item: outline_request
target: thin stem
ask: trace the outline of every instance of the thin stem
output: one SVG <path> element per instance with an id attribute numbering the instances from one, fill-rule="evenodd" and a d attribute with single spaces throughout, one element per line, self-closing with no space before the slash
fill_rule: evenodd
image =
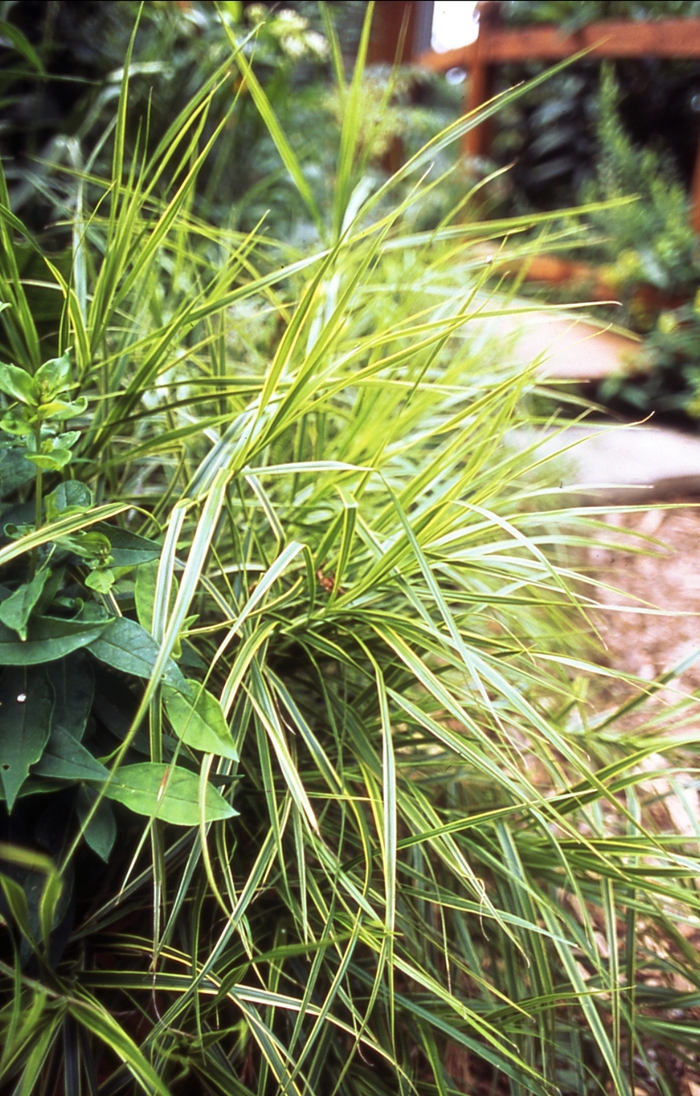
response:
<path id="1" fill-rule="evenodd" d="M 35 484 L 35 529 L 39 529 L 42 524 L 43 480 L 43 471 L 40 466 L 37 466 Z M 38 546 L 32 550 L 30 565 L 30 579 L 35 576 L 38 557 Z M 41 426 L 39 422 L 35 430 L 36 446 L 37 453 L 40 453 L 41 437 Z"/>

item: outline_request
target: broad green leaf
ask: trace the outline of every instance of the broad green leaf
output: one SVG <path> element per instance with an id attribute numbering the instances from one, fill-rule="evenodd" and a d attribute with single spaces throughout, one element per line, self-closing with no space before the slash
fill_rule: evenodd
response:
<path id="1" fill-rule="evenodd" d="M 190 688 L 189 696 L 165 686 L 163 690 L 163 697 L 167 713 L 176 735 L 192 748 L 236 760 L 238 756 L 219 701 L 209 692 L 201 689 L 196 682 L 189 682 Z"/>
<path id="2" fill-rule="evenodd" d="M 54 445 L 46 452 L 34 453 L 36 452 L 27 452 L 27 460 L 31 461 L 36 467 L 45 471 L 59 471 L 64 468 L 69 464 L 72 458 L 71 450 L 59 445 Z"/>
<path id="3" fill-rule="evenodd" d="M 112 621 L 97 639 L 89 644 L 89 648 L 98 659 L 123 672 L 146 679 L 150 678 L 158 655 L 159 647 L 149 634 L 137 623 L 123 617 Z M 168 660 L 163 676 L 164 682 L 181 691 L 186 692 L 188 688 L 186 680 L 177 666 L 172 660 Z"/>
<path id="4" fill-rule="evenodd" d="M 52 688 L 43 667 L 12 667 L 4 670 L 0 678 L 0 777 L 7 802 L 8 812 L 12 809 L 19 790 L 29 774 L 29 768 L 40 759 L 50 735 L 52 709 L 54 701 Z"/>
<path id="5" fill-rule="evenodd" d="M 76 401 L 70 402 L 63 400 L 53 400 L 48 403 L 42 403 L 37 410 L 38 417 L 42 420 L 65 421 L 83 415 L 87 409 L 88 401 L 86 397 L 79 397 Z"/>
<path id="6" fill-rule="evenodd" d="M 199 799 L 200 780 L 198 775 L 188 770 L 159 763 L 146 762 L 126 766 L 120 769 L 104 791 L 106 795 L 124 804 L 136 813 L 158 818 L 176 825 L 195 826 L 201 822 Z M 208 822 L 234 817 L 237 813 L 211 784 L 207 784 L 204 805 L 204 820 Z"/>
<path id="7" fill-rule="evenodd" d="M 109 771 L 93 755 L 85 746 L 62 727 L 58 726 L 52 728 L 48 742 L 41 758 L 33 767 L 33 775 L 74 782 L 79 780 L 94 781 L 103 781 L 109 776 Z"/>
<path id="8" fill-rule="evenodd" d="M 34 388 L 32 376 L 26 371 L 11 365 L 0 363 L 0 391 L 12 399 L 26 405 L 34 402 Z"/>
<path id="9" fill-rule="evenodd" d="M 150 634 L 153 628 L 153 615 L 158 567 L 158 561 L 150 561 L 139 567 L 136 577 L 135 586 L 135 598 L 136 610 L 139 622 Z M 177 583 L 174 576 L 171 579 L 168 609 L 168 615 L 177 596 Z"/>
<path id="10" fill-rule="evenodd" d="M 154 610 L 159 561 L 152 560 L 143 564 L 138 568 L 135 585 L 135 598 L 137 615 L 140 623 L 150 634 L 154 630 Z M 166 614 L 168 617 L 175 603 L 178 590 L 177 581 L 173 575 L 171 579 Z M 173 658 L 180 659 L 182 653 L 181 636 L 173 644 Z M 184 627 L 188 626 L 190 618 L 185 618 Z"/>
<path id="11" fill-rule="evenodd" d="M 59 485 L 55 490 L 45 497 L 46 521 L 56 521 L 61 514 L 67 512 L 86 511 L 93 505 L 93 493 L 87 485 L 77 480 L 67 480 Z"/>
<path id="12" fill-rule="evenodd" d="M 3 447 L 0 441 L 0 498 L 6 498 L 18 488 L 36 477 L 36 469 L 26 458 L 24 449 L 17 446 L 9 447 Z"/>
<path id="13" fill-rule="evenodd" d="M 22 642 L 27 639 L 27 627 L 30 615 L 41 595 L 45 584 L 51 573 L 46 567 L 34 575 L 30 582 L 22 585 L 7 599 L 0 603 L 0 622 L 18 633 Z"/>
<path id="14" fill-rule="evenodd" d="M 117 830 L 115 817 L 110 805 L 104 797 L 99 803 L 84 831 L 84 836 L 88 844 L 99 857 L 107 862 L 115 842 Z M 81 787 L 77 799 L 77 811 L 80 822 L 84 826 L 98 794 L 97 790 L 87 787 Z"/>
<path id="15" fill-rule="evenodd" d="M 70 734 L 77 742 L 82 739 L 89 714 L 92 706 L 95 686 L 93 668 L 88 658 L 84 654 L 74 653 L 65 658 L 47 665 L 46 670 L 54 690 L 55 700 L 52 721 L 52 729 L 59 727 Z"/>
<path id="16" fill-rule="evenodd" d="M 85 587 L 102 594 L 108 594 L 117 579 L 114 573 L 110 568 L 99 567 L 91 572 L 85 579 Z"/>
<path id="17" fill-rule="evenodd" d="M 102 534 L 106 536 L 111 546 L 112 567 L 134 567 L 159 558 L 162 549 L 160 545 L 146 538 L 106 523 L 98 523 L 97 530 Z"/>
<path id="18" fill-rule="evenodd" d="M 26 421 L 25 412 L 17 409 L 8 409 L 4 414 L 0 422 L 0 429 L 11 436 L 18 437 L 22 437 L 29 440 L 26 444 L 32 444 L 33 427 L 30 423 Z"/>
<path id="19" fill-rule="evenodd" d="M 0 666 L 25 666 L 48 663 L 62 658 L 66 655 L 95 641 L 109 624 L 106 620 L 93 621 L 77 619 L 67 620 L 45 616 L 30 619 L 26 641 L 18 640 L 14 632 L 0 622 Z"/>
<path id="20" fill-rule="evenodd" d="M 71 381 L 71 367 L 68 351 L 59 358 L 51 359 L 40 366 L 33 378 L 35 389 L 40 396 L 39 402 L 43 403 L 68 389 Z"/>

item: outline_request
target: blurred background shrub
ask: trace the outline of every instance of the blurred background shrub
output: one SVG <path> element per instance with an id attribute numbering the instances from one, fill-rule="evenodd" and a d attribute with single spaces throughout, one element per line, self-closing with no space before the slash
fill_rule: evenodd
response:
<path id="1" fill-rule="evenodd" d="M 33 0 L 20 4 L 13 0 L 0 5 L 0 72 L 5 99 L 0 107 L 0 149 L 6 169 L 12 206 L 38 232 L 64 220 L 75 190 L 74 173 L 85 168 L 104 176 L 109 159 L 110 137 L 123 60 L 140 5 L 134 0 Z M 318 204 L 323 206 L 335 168 L 337 124 L 342 109 L 332 78 L 332 66 L 322 6 L 310 0 L 274 5 L 231 1 L 217 5 L 207 0 L 155 0 L 145 5 L 136 36 L 130 95 L 131 128 L 127 148 L 133 151 L 147 117 L 146 147 L 152 152 L 174 116 L 202 88 L 231 50 L 219 13 L 249 60 L 307 177 Z M 267 230 L 301 246 L 317 235 L 272 139 L 244 85 L 234 74 L 213 102 L 202 137 L 209 137 L 225 116 L 225 127 L 199 178 L 194 203 L 197 215 L 224 226 L 250 228 L 264 218 Z M 408 156 L 460 114 L 462 90 L 423 70 L 407 67 L 393 76 L 389 66 L 375 65 L 366 70 L 363 91 L 367 131 L 373 133 L 372 159 L 375 172 L 386 170 L 386 152 L 399 137 Z M 325 17 L 332 20 L 346 68 L 354 61 L 367 0 L 328 3 Z M 462 178 L 455 186 L 414 213 L 418 224 L 435 223 L 464 190 Z M 451 149 L 437 164 L 443 170 L 456 165 L 457 153 Z"/>

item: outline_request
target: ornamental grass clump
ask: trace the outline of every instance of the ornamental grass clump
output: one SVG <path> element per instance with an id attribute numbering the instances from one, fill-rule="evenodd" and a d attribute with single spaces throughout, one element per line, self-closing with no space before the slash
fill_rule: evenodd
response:
<path id="1" fill-rule="evenodd" d="M 693 755 L 691 700 L 677 707 L 672 738 L 663 722 L 625 724 L 586 705 L 582 683 L 593 670 L 581 655 L 587 597 L 576 593 L 564 548 L 597 523 L 578 510 L 554 510 L 532 482 L 538 456 L 510 444 L 532 378 L 501 361 L 501 347 L 470 338 L 469 317 L 498 309 L 482 293 L 470 240 L 532 226 L 445 223 L 429 234 L 405 234 L 402 219 L 434 184 L 425 173 L 433 155 L 474 123 L 462 118 L 384 184 L 362 162 L 361 82 L 371 10 L 352 81 L 346 85 L 331 25 L 327 30 L 345 105 L 331 220 L 324 220 L 262 89 L 238 51 L 185 109 L 152 156 L 123 158 L 131 56 L 126 58 L 110 180 L 76 174 L 70 273 L 25 230 L 1 193 L 0 474 L 3 540 L 0 550 L 0 778 L 3 796 L 0 1076 L 7 1092 L 313 1094 L 499 1092 L 630 1092 L 638 1077 L 663 1084 L 663 1047 L 675 1041 L 690 1056 L 700 1041 L 694 1009 L 697 980 L 697 839 L 660 830 L 646 808 L 655 791 L 651 756 L 665 775 Z M 245 235 L 199 222 L 190 202 L 211 141 L 200 145 L 208 103 L 235 68 L 241 73 L 319 230 L 323 246 L 303 255 L 257 230 Z M 29 248 L 43 260 L 44 277 L 23 281 L 18 260 Z"/>

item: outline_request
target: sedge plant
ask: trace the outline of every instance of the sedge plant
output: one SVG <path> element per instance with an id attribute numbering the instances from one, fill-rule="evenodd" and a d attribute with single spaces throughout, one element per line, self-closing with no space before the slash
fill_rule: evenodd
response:
<path id="1" fill-rule="evenodd" d="M 673 1041 L 689 1059 L 698 1051 L 697 838 L 658 827 L 649 813 L 656 757 L 668 790 L 679 766 L 693 766 L 692 701 L 677 707 L 673 736 L 663 718 L 591 711 L 581 685 L 593 671 L 581 654 L 589 594 L 577 592 L 566 551 L 597 518 L 553 507 L 536 488 L 537 455 L 509 443 L 534 378 L 503 363 L 500 346 L 470 338 L 469 317 L 498 308 L 483 295 L 469 241 L 532 227 L 532 220 L 487 226 L 447 220 L 431 233 L 407 233 L 401 226 L 431 187 L 430 159 L 476 121 L 460 119 L 384 184 L 372 177 L 360 104 L 370 11 L 353 76 L 347 83 L 332 25 L 326 24 L 344 109 L 330 219 L 319 212 L 305 174 L 248 62 L 238 49 L 181 113 L 152 155 L 124 157 L 131 56 L 126 57 L 109 180 L 76 173 L 69 275 L 14 216 L 0 192 L 1 394 L 0 780 L 3 794 L 0 1084 L 11 1093 L 391 1094 L 632 1092 L 640 1083 L 675 1091 L 661 1051 Z M 204 223 L 192 212 L 197 174 L 218 134 L 204 137 L 207 104 L 238 69 L 319 232 L 320 247 L 302 254 L 257 230 L 246 235 Z M 19 271 L 29 248 L 45 271 L 29 285 Z"/>

